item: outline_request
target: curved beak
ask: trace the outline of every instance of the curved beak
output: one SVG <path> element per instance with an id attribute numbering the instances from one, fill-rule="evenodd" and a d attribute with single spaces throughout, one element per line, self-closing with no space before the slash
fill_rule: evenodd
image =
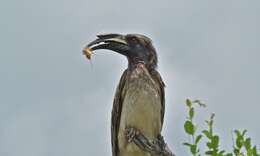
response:
<path id="1" fill-rule="evenodd" d="M 89 43 L 83 50 L 83 52 L 89 60 L 91 57 L 92 51 L 100 49 L 106 49 L 114 51 L 124 55 L 126 55 L 126 51 L 130 50 L 129 49 L 128 43 L 126 41 L 124 36 L 119 34 L 106 34 L 102 35 L 97 35 L 97 39 Z"/>

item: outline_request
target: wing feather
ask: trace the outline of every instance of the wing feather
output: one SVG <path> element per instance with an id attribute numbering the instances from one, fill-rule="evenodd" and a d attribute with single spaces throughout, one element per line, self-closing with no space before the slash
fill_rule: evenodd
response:
<path id="1" fill-rule="evenodd" d="M 126 80 L 127 70 L 125 70 L 121 77 L 120 81 L 117 87 L 116 92 L 114 99 L 112 111 L 111 126 L 111 134 L 112 152 L 112 156 L 118 156 L 118 134 L 120 122 L 121 113 L 123 100 L 124 98 L 123 91 Z"/>
<path id="2" fill-rule="evenodd" d="M 154 81 L 159 84 L 159 90 L 161 97 L 161 126 L 163 126 L 164 119 L 165 109 L 165 89 L 164 91 L 165 85 L 158 71 L 154 70 L 150 72 L 151 75 Z"/>

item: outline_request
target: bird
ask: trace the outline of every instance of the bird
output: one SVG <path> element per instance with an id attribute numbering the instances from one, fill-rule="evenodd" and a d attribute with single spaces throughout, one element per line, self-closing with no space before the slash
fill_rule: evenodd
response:
<path id="1" fill-rule="evenodd" d="M 165 85 L 157 69 L 158 63 L 157 53 L 152 43 L 152 40 L 146 36 L 141 34 L 118 34 L 111 33 L 109 34 L 105 34 L 97 35 L 96 39 L 88 44 L 83 50 L 83 52 L 89 60 L 93 50 L 105 49 L 110 50 L 125 56 L 128 61 L 128 65 L 121 77 L 118 85 L 116 91 L 113 103 L 111 121 L 111 134 L 112 156 L 165 156 L 167 155 L 172 156 L 172 153 L 166 144 L 161 134 L 164 120 L 165 108 Z"/>

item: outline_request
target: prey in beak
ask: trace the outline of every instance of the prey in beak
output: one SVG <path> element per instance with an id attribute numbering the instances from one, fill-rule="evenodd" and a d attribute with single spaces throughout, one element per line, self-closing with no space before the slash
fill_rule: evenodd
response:
<path id="1" fill-rule="evenodd" d="M 119 34 L 105 34 L 101 35 L 97 35 L 97 39 L 91 42 L 83 49 L 83 54 L 88 58 L 86 59 L 91 59 L 91 55 L 92 55 L 94 50 L 102 49 L 106 49 L 110 50 L 123 54 L 128 50 L 129 50 L 128 44 L 126 41 L 124 36 Z"/>
<path id="2" fill-rule="evenodd" d="M 87 47 L 83 49 L 83 53 L 86 57 L 86 58 L 90 60 L 91 58 L 92 53 L 93 53 L 91 49 L 92 48 Z"/>

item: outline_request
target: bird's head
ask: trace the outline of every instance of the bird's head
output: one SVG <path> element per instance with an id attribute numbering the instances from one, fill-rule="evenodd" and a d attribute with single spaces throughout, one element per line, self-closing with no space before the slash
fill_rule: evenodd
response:
<path id="1" fill-rule="evenodd" d="M 152 69 L 156 68 L 157 64 L 157 55 L 155 49 L 152 44 L 152 41 L 147 37 L 143 35 L 137 34 L 129 34 L 125 35 L 117 34 L 107 34 L 103 35 L 97 35 L 97 39 L 88 44 L 84 50 L 82 51 L 90 58 L 89 54 L 91 54 L 90 52 L 95 50 L 102 49 L 106 49 L 114 51 L 123 55 L 127 57 L 130 69 L 132 67 L 134 67 L 139 63 L 143 63 L 148 69 Z"/>

